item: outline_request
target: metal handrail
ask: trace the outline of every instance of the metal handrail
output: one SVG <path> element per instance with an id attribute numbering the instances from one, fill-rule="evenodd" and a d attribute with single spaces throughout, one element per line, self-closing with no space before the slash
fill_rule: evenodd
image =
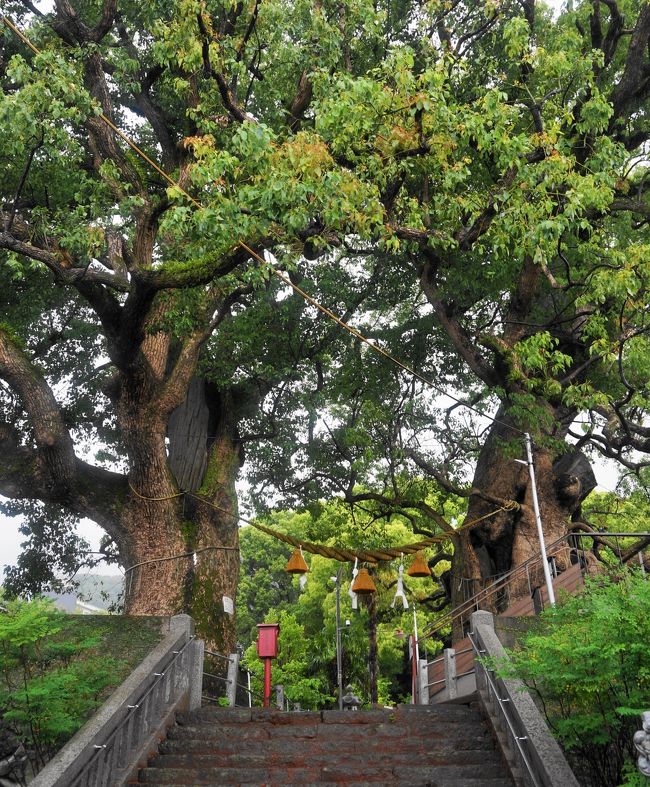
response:
<path id="1" fill-rule="evenodd" d="M 263 694 L 254 691 L 243 684 L 237 683 L 237 687 L 242 689 L 251 696 L 262 701 L 263 703 L 264 699 Z"/>
<path id="2" fill-rule="evenodd" d="M 482 589 L 450 612 L 431 629 L 419 638 L 421 639 L 431 637 L 441 629 L 479 608 L 479 603 L 494 594 L 506 589 L 511 581 L 519 577 L 533 565 L 541 561 L 543 555 L 539 553 L 532 556 L 506 574 L 500 576 L 490 585 Z M 595 541 L 603 537 L 618 539 L 622 537 L 639 539 L 650 538 L 650 533 L 614 533 L 573 532 L 565 534 L 550 544 L 547 548 L 547 558 L 552 559 L 554 555 L 553 551 L 558 545 L 568 542 L 567 546 L 573 549 L 580 549 L 584 556 L 585 548 L 581 543 L 578 547 L 578 539 L 591 538 Z M 426 670 L 426 678 L 431 667 L 444 661 L 444 655 L 426 663 L 422 668 L 418 666 L 418 675 L 421 669 Z M 428 689 L 446 683 L 446 679 L 427 683 L 421 688 Z M 619 561 L 622 557 L 622 551 L 617 543 L 616 551 L 607 544 L 605 545 L 618 555 Z M 473 674 L 476 670 L 472 669 L 455 676 L 457 679 Z M 454 653 L 458 656 L 473 649 L 465 649 Z M 573 544 L 569 543 L 569 539 L 575 540 Z M 643 549 L 638 554 L 642 555 Z"/>
<path id="3" fill-rule="evenodd" d="M 541 552 L 532 556 L 518 566 L 508 572 L 497 577 L 492 584 L 482 589 L 450 611 L 428 631 L 419 638 L 421 640 L 429 638 L 446 626 L 451 624 L 473 609 L 477 609 L 479 603 L 505 587 L 522 573 L 544 558 Z M 628 533 L 572 532 L 563 535 L 547 546 L 547 557 L 552 557 L 551 552 L 553 548 L 571 538 L 589 538 L 596 539 L 604 537 L 610 538 L 631 537 L 641 538 L 650 537 L 650 533 Z"/>
<path id="4" fill-rule="evenodd" d="M 494 580 L 492 584 L 482 589 L 450 611 L 432 628 L 419 638 L 424 639 L 432 636 L 440 630 L 471 610 L 477 608 L 480 601 L 484 600 L 503 588 L 513 579 L 536 562 L 540 561 L 542 557 L 541 553 L 537 553 L 518 566 Z M 568 534 L 558 539 L 547 546 L 547 553 L 566 539 Z"/>
<path id="5" fill-rule="evenodd" d="M 140 708 L 159 685 L 163 683 L 163 679 L 168 675 L 169 671 L 175 667 L 177 661 L 179 661 L 196 636 L 191 635 L 186 643 L 182 646 L 180 650 L 174 651 L 174 656 L 161 673 L 154 673 L 156 679 L 142 695 L 138 699 L 138 701 L 128 706 L 128 712 L 125 718 L 120 722 L 102 745 L 94 745 L 95 751 L 87 765 L 91 767 L 94 759 L 98 757 L 102 749 L 107 749 L 109 745 L 113 743 L 118 733 L 120 733 L 125 725 L 129 723 L 131 718 Z"/>
<path id="6" fill-rule="evenodd" d="M 253 690 L 240 682 L 236 681 L 235 685 L 237 689 L 241 689 L 252 698 L 263 702 L 264 698 L 262 694 Z M 216 680 L 228 685 L 232 685 L 232 680 L 228 678 L 205 671 L 203 673 L 204 677 L 208 677 Z M 205 654 L 219 658 L 231 664 L 236 660 L 219 652 L 205 650 Z M 239 670 L 257 681 L 258 677 L 252 671 L 245 667 L 239 665 Z M 214 702 L 220 698 L 204 695 L 204 698 Z"/>
<path id="7" fill-rule="evenodd" d="M 524 750 L 521 742 L 528 741 L 528 736 L 516 734 L 518 732 L 505 707 L 506 703 L 511 702 L 509 697 L 500 697 L 495 683 L 490 674 L 494 671 L 481 664 L 486 679 L 486 683 L 497 701 L 501 714 L 506 723 L 523 761 L 535 787 L 544 787 L 536 776 L 528 756 Z M 483 652 L 480 649 L 474 639 L 473 632 L 469 632 L 468 636 L 475 654 L 479 659 Z"/>
<path id="8" fill-rule="evenodd" d="M 251 699 L 254 698 L 263 701 L 263 695 L 254 691 L 249 687 L 235 680 L 235 690 L 240 689 L 247 693 Z M 230 664 L 234 664 L 237 659 L 215 651 L 206 650 L 205 654 L 209 656 L 215 657 Z M 221 682 L 228 685 L 232 685 L 233 680 L 213 673 L 204 672 L 203 675 Z M 250 670 L 242 666 L 238 663 L 238 669 L 243 673 L 248 674 L 249 679 L 257 677 Z M 206 695 L 206 699 L 213 701 L 217 701 L 217 697 L 210 697 Z"/>
<path id="9" fill-rule="evenodd" d="M 205 655 L 208 655 L 217 657 L 223 660 L 228 662 L 232 662 L 233 660 L 231 657 L 214 651 L 205 650 Z"/>
<path id="10" fill-rule="evenodd" d="M 209 677 L 223 682 L 229 684 L 232 682 L 231 680 L 222 676 L 217 675 L 210 673 L 204 671 L 203 674 L 205 677 Z"/>

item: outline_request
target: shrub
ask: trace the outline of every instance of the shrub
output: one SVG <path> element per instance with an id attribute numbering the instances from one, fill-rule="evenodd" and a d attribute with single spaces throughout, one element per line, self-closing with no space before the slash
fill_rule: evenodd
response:
<path id="1" fill-rule="evenodd" d="M 83 631 L 76 635 L 66 625 L 68 618 L 54 609 L 51 602 L 43 598 L 28 602 L 17 600 L 3 602 L 4 612 L 0 614 L 0 710 L 4 721 L 24 743 L 30 755 L 33 769 L 38 770 L 84 722 L 102 700 L 106 687 L 117 682 L 119 661 L 94 654 L 93 649 L 101 642 L 101 636 Z"/>
<path id="2" fill-rule="evenodd" d="M 567 753 L 577 773 L 588 783 L 605 787 L 620 785 L 636 758 L 632 739 L 635 730 L 639 728 L 639 713 L 650 709 L 650 583 L 639 574 L 632 573 L 614 581 L 606 576 L 589 580 L 583 592 L 576 596 L 561 598 L 556 608 L 545 610 L 537 624 L 525 635 L 519 648 L 511 653 L 511 665 L 500 669 L 500 674 L 517 675 L 535 693 L 552 729 Z"/>

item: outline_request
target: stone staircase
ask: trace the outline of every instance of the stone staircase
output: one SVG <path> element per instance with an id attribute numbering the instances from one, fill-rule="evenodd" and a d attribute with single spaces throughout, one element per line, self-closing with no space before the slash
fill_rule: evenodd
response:
<path id="1" fill-rule="evenodd" d="M 482 721 L 477 707 L 465 705 L 408 706 L 362 711 L 284 712 L 260 709 L 205 709 L 177 715 L 176 721 L 147 767 L 140 771 L 138 783 L 163 787 L 178 785 L 328 785 L 403 785 L 427 787 L 513 787 L 513 782 L 488 730 Z"/>

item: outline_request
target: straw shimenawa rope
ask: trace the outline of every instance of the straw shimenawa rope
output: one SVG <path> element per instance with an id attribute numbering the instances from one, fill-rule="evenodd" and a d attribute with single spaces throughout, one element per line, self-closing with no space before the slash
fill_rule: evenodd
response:
<path id="1" fill-rule="evenodd" d="M 191 492 L 180 492 L 161 497 L 149 497 L 141 494 L 129 483 L 130 490 L 141 499 L 153 501 L 169 500 L 186 495 L 214 509 L 235 517 L 240 521 L 276 539 L 295 547 L 300 547 L 307 552 L 343 562 L 351 562 L 357 561 L 374 563 L 393 560 L 404 554 L 412 554 L 424 548 L 450 540 L 453 536 L 502 511 L 517 510 L 520 506 L 515 501 L 511 501 L 489 513 L 465 523 L 461 527 L 449 532 L 437 534 L 415 542 L 398 546 L 379 549 L 351 549 L 308 542 L 304 540 L 278 531 L 253 520 L 234 514 L 227 509 L 210 502 Z M 189 552 L 181 555 L 155 559 L 147 562 L 156 562 L 169 559 L 187 557 L 193 553 Z"/>
<path id="2" fill-rule="evenodd" d="M 503 506 L 476 519 L 464 524 L 459 528 L 452 531 L 434 535 L 413 543 L 405 544 L 399 546 L 379 549 L 351 549 L 311 543 L 289 535 L 281 533 L 256 522 L 249 522 L 253 527 L 277 539 L 296 547 L 301 547 L 304 551 L 344 562 L 354 562 L 355 559 L 364 562 L 374 563 L 393 560 L 405 554 L 412 554 L 427 547 L 447 541 L 459 533 L 483 520 L 493 516 L 502 511 L 514 510 L 520 506 L 512 500 L 513 505 Z"/>

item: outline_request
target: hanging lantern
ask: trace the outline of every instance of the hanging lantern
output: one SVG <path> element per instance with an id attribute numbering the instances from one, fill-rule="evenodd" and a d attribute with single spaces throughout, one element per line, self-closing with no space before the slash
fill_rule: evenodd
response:
<path id="1" fill-rule="evenodd" d="M 376 593 L 376 587 L 366 568 L 360 568 L 356 577 L 352 585 L 352 591 L 360 595 L 368 595 Z"/>
<path id="2" fill-rule="evenodd" d="M 423 577 L 430 576 L 432 573 L 425 559 L 422 550 L 415 553 L 415 557 L 411 565 L 407 570 L 407 574 L 412 577 Z"/>
<path id="3" fill-rule="evenodd" d="M 285 571 L 292 574 L 298 574 L 302 575 L 309 572 L 309 568 L 303 556 L 301 548 L 296 548 L 285 567 Z"/>

